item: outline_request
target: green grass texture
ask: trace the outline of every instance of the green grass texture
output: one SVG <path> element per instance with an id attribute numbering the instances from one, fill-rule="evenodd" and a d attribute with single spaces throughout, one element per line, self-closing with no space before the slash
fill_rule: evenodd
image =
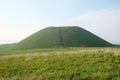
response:
<path id="1" fill-rule="evenodd" d="M 52 48 L 46 49 L 45 47 L 45 49 L 25 50 L 24 49 L 22 54 L 22 52 L 15 54 L 0 55 L 0 80 L 119 80 L 120 78 L 120 56 L 118 55 L 120 51 L 120 49 L 118 48 L 60 48 L 62 49 L 56 48 Z"/>
<path id="2" fill-rule="evenodd" d="M 14 49 L 27 49 L 42 48 L 58 47 L 106 47 L 111 46 L 113 45 L 99 37 L 88 31 L 79 27 L 75 26 L 65 26 L 63 27 L 49 27 L 39 31 L 28 37 L 23 40 L 15 45 L 13 48 Z"/>

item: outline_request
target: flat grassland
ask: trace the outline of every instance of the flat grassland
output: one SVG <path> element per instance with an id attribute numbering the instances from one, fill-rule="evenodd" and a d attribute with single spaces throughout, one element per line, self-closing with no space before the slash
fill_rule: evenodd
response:
<path id="1" fill-rule="evenodd" d="M 120 48 L 94 48 L 96 47 L 90 48 L 74 47 L 71 47 L 67 48 L 46 48 L 26 50 L 2 51 L 0 51 L 0 80 L 120 80 Z"/>

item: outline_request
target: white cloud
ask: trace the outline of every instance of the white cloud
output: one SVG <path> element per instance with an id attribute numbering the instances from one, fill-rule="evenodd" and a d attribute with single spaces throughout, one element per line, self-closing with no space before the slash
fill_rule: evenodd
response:
<path id="1" fill-rule="evenodd" d="M 119 36 L 120 32 L 120 9 L 103 9 L 105 10 L 96 11 L 82 15 L 79 16 L 68 20 L 68 23 L 69 21 L 72 25 L 76 25 L 76 24 L 83 27 L 84 28 L 94 33 L 108 41 L 114 43 L 120 43 L 120 34 Z"/>

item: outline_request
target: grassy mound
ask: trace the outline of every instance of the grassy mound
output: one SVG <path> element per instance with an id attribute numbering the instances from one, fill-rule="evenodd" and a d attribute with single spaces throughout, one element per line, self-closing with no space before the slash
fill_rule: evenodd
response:
<path id="1" fill-rule="evenodd" d="M 52 47 L 75 47 L 79 46 L 86 47 L 96 47 L 100 46 L 104 47 L 108 46 L 112 46 L 111 44 L 95 35 L 91 33 L 90 32 L 83 29 L 79 27 L 74 26 L 68 27 L 70 26 L 66 27 L 68 26 L 64 27 L 49 27 L 39 31 L 23 40 L 20 42 L 15 46 L 14 45 L 14 49 L 30 49 L 37 48 Z"/>

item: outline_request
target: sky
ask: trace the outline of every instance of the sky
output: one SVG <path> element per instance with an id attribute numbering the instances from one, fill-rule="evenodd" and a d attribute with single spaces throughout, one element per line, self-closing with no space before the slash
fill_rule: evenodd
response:
<path id="1" fill-rule="evenodd" d="M 49 26 L 79 26 L 87 30 L 112 43 L 113 44 L 120 44 L 120 0 L 0 0 L 0 44 L 13 43 L 18 42 L 32 34 L 40 30 Z"/>

